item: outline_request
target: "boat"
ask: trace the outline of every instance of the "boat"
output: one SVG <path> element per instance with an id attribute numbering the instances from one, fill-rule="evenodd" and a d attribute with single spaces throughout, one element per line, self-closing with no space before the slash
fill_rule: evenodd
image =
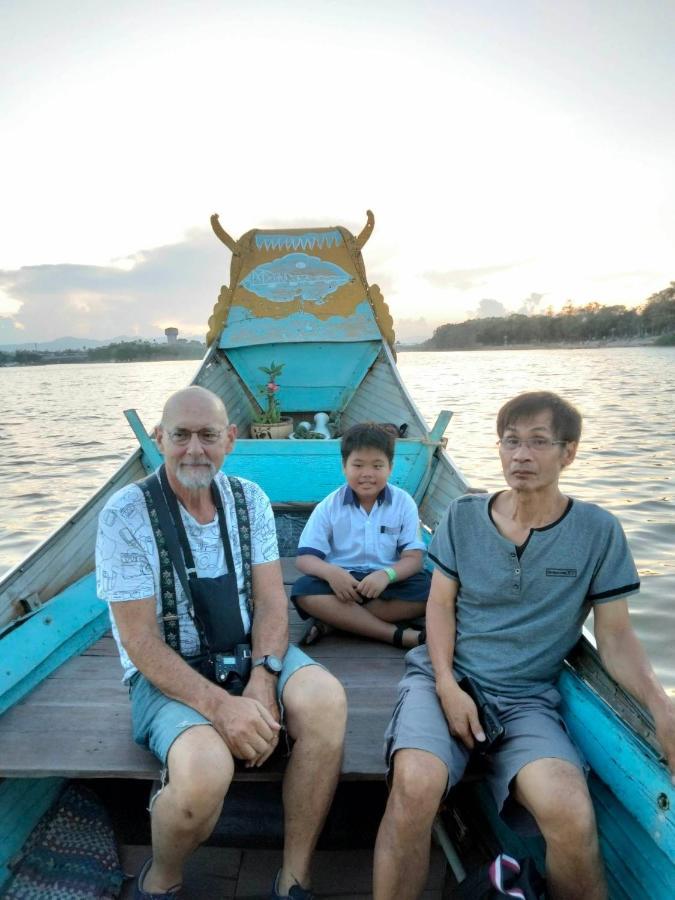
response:
<path id="1" fill-rule="evenodd" d="M 371 211 L 358 235 L 341 226 L 250 230 L 235 241 L 213 215 L 212 230 L 231 253 L 230 281 L 221 289 L 208 325 L 207 352 L 193 380 L 221 396 L 240 435 L 224 468 L 263 486 L 274 507 L 286 584 L 293 582 L 296 541 L 313 506 L 342 482 L 337 438 L 303 439 L 296 426 L 323 412 L 337 432 L 366 419 L 393 425 L 399 433 L 392 481 L 417 500 L 424 535 L 429 539 L 450 501 L 471 488 L 449 454 L 445 435 L 452 413 L 443 409 L 430 427 L 408 394 L 397 370 L 394 324 L 378 285 L 368 283 L 362 251 L 375 225 Z M 0 888 L 9 876 L 8 864 L 69 778 L 154 779 L 158 773 L 155 759 L 131 742 L 128 707 L 105 605 L 95 596 L 94 547 L 98 513 L 113 492 L 153 471 L 162 460 L 157 447 L 133 409 L 126 412 L 139 446 L 117 471 L 72 517 L 0 580 Z M 589 636 L 584 636 L 569 658 L 560 679 L 565 721 L 591 766 L 590 782 L 612 898 L 664 900 L 675 897 L 675 794 L 647 713 L 615 684 L 603 668 Z M 311 651 L 343 681 L 349 696 L 350 714 L 342 779 L 383 780 L 382 738 L 402 669 L 402 651 L 347 636 L 331 636 Z M 542 845 L 522 842 L 500 823 L 480 782 L 466 782 L 442 815 L 441 841 L 447 845 L 447 831 L 457 839 L 461 857 L 467 831 L 478 844 L 542 860 Z M 260 415 L 260 369 L 283 362 L 278 397 L 297 439 L 252 439 L 251 426 Z M 243 771 L 242 779 L 279 779 L 279 772 Z M 292 636 L 298 634 L 299 622 L 292 618 Z"/>

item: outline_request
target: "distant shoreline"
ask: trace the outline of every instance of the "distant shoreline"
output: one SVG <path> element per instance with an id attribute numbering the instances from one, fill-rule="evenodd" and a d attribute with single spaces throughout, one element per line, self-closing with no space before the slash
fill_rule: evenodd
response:
<path id="1" fill-rule="evenodd" d="M 436 348 L 419 345 L 396 345 L 396 353 L 405 352 L 469 352 L 521 350 L 578 349 L 605 349 L 653 346 L 658 345 L 656 338 L 616 341 L 557 342 L 535 343 L 520 343 L 488 345 L 469 345 L 461 347 Z"/>

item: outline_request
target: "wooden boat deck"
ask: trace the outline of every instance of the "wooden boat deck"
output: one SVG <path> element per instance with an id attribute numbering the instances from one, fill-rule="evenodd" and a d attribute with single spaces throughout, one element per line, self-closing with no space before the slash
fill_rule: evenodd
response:
<path id="1" fill-rule="evenodd" d="M 59 668 L 0 719 L 0 777 L 39 777 L 156 779 L 159 769 L 154 756 L 133 743 L 128 695 L 121 681 L 121 670 L 115 642 L 109 634 Z M 397 683 L 403 672 L 403 650 L 345 635 L 327 637 L 307 652 L 323 664 L 342 682 L 348 695 L 349 715 L 342 777 L 346 779 L 382 779 L 385 771 L 382 754 L 383 734 L 394 704 Z M 253 772 L 243 769 L 236 777 L 248 780 L 277 780 L 281 770 L 273 767 Z M 299 574 L 292 559 L 283 559 L 282 563 L 287 590 Z M 297 641 L 303 627 L 297 613 L 291 608 L 291 640 Z"/>

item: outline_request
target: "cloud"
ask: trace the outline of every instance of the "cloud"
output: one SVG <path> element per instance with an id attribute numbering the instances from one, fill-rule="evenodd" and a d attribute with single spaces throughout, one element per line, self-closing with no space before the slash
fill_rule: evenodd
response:
<path id="1" fill-rule="evenodd" d="M 518 310 L 518 314 L 531 315 L 535 315 L 538 311 L 539 305 L 546 294 L 532 292 L 523 302 L 521 306 Z"/>
<path id="2" fill-rule="evenodd" d="M 0 310 L 6 317 L 0 321 L 2 343 L 10 343 L 13 337 L 37 341 L 49 340 L 64 335 L 98 338 L 108 338 L 122 334 L 135 334 L 145 337 L 160 336 L 167 325 L 176 325 L 183 336 L 204 335 L 221 284 L 228 282 L 230 254 L 209 231 L 200 229 L 189 233 L 183 242 L 141 251 L 123 260 L 117 260 L 107 266 L 67 264 L 29 266 L 13 271 L 0 271 L 0 292 L 4 302 Z"/>
<path id="3" fill-rule="evenodd" d="M 510 311 L 500 302 L 495 299 L 481 299 L 478 309 L 473 314 L 468 317 L 473 318 L 503 317 L 510 314 Z"/>
<path id="4" fill-rule="evenodd" d="M 510 270 L 516 267 L 518 263 L 466 269 L 457 269 L 445 271 L 431 271 L 423 273 L 423 277 L 433 286 L 442 289 L 452 288 L 460 291 L 467 291 L 484 285 L 491 275 Z"/>
<path id="5" fill-rule="evenodd" d="M 442 322 L 430 322 L 426 317 L 419 317 L 417 318 L 395 318 L 394 323 L 395 333 L 397 341 L 404 343 L 419 343 L 426 340 L 431 337 L 434 330 Z"/>

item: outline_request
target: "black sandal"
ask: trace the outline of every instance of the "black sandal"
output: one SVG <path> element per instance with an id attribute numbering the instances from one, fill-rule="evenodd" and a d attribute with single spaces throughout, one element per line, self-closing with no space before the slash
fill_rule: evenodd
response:
<path id="1" fill-rule="evenodd" d="M 401 649 L 405 649 L 403 646 L 403 636 L 405 631 L 409 628 L 419 631 L 417 645 L 420 646 L 426 643 L 426 628 L 416 629 L 408 622 L 397 624 L 392 639 L 392 643 L 394 647 Z"/>
<path id="2" fill-rule="evenodd" d="M 392 642 L 393 646 L 399 649 L 403 649 L 403 635 L 405 631 L 408 626 L 405 624 L 398 624 L 395 628 L 392 638 Z"/>

